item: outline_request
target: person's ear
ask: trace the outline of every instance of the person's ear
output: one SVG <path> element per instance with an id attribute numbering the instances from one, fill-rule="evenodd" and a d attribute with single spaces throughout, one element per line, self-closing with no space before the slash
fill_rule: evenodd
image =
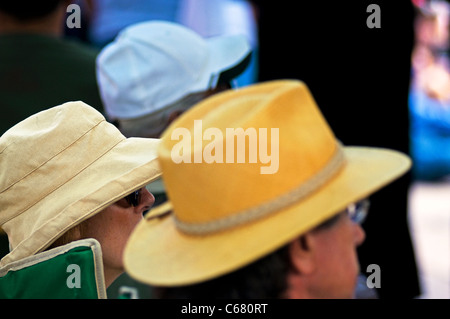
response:
<path id="1" fill-rule="evenodd" d="M 311 240 L 313 240 L 309 234 L 305 234 L 292 241 L 289 245 L 289 253 L 291 265 L 294 271 L 300 274 L 306 275 L 314 272 L 316 268 L 316 264 L 314 260 L 314 253 Z"/>

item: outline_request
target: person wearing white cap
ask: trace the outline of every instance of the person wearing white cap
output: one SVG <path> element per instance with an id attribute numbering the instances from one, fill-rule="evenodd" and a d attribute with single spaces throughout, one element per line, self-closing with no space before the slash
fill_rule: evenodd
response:
<path id="1" fill-rule="evenodd" d="M 107 115 L 111 121 L 116 121 L 124 136 L 158 137 L 174 118 L 197 102 L 214 93 L 230 88 L 230 82 L 246 69 L 251 59 L 251 45 L 244 35 L 231 35 L 203 38 L 195 32 L 179 24 L 163 21 L 151 21 L 134 24 L 122 30 L 115 40 L 104 48 L 97 57 L 97 77 L 100 91 Z"/>

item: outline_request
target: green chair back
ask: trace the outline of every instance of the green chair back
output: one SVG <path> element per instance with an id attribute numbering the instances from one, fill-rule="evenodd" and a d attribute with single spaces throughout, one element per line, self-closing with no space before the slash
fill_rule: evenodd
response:
<path id="1" fill-rule="evenodd" d="M 5 299 L 79 299 L 106 298 L 106 293 L 104 281 L 102 257 L 100 245 L 95 239 L 86 239 L 78 241 L 37 254 L 9 264 L 0 269 L 0 298 Z"/>

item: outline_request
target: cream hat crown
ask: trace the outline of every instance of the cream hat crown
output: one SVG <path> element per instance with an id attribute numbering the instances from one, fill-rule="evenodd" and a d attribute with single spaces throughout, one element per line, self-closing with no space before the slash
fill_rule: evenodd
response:
<path id="1" fill-rule="evenodd" d="M 160 174 L 157 158 L 158 139 L 125 138 L 115 126 L 107 122 L 101 113 L 82 102 L 68 102 L 33 115 L 14 126 L 0 137 L 0 216 L 0 225 L 8 235 L 11 252 L 1 260 L 0 265 L 14 261 L 40 252 L 70 228 L 97 213 L 116 201 L 157 178 Z"/>

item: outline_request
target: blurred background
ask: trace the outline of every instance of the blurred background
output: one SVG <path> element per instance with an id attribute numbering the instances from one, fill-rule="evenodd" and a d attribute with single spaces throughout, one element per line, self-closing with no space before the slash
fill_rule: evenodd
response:
<path id="1" fill-rule="evenodd" d="M 414 161 L 413 172 L 413 180 L 409 193 L 409 222 L 419 267 L 419 275 L 423 291 L 421 297 L 426 298 L 450 298 L 450 292 L 450 189 L 449 184 L 450 164 L 450 88 L 449 65 L 449 17 L 450 9 L 448 1 L 413 1 L 416 11 L 414 26 L 415 39 L 412 55 L 412 67 L 410 89 L 409 93 L 410 139 L 411 155 Z"/>

